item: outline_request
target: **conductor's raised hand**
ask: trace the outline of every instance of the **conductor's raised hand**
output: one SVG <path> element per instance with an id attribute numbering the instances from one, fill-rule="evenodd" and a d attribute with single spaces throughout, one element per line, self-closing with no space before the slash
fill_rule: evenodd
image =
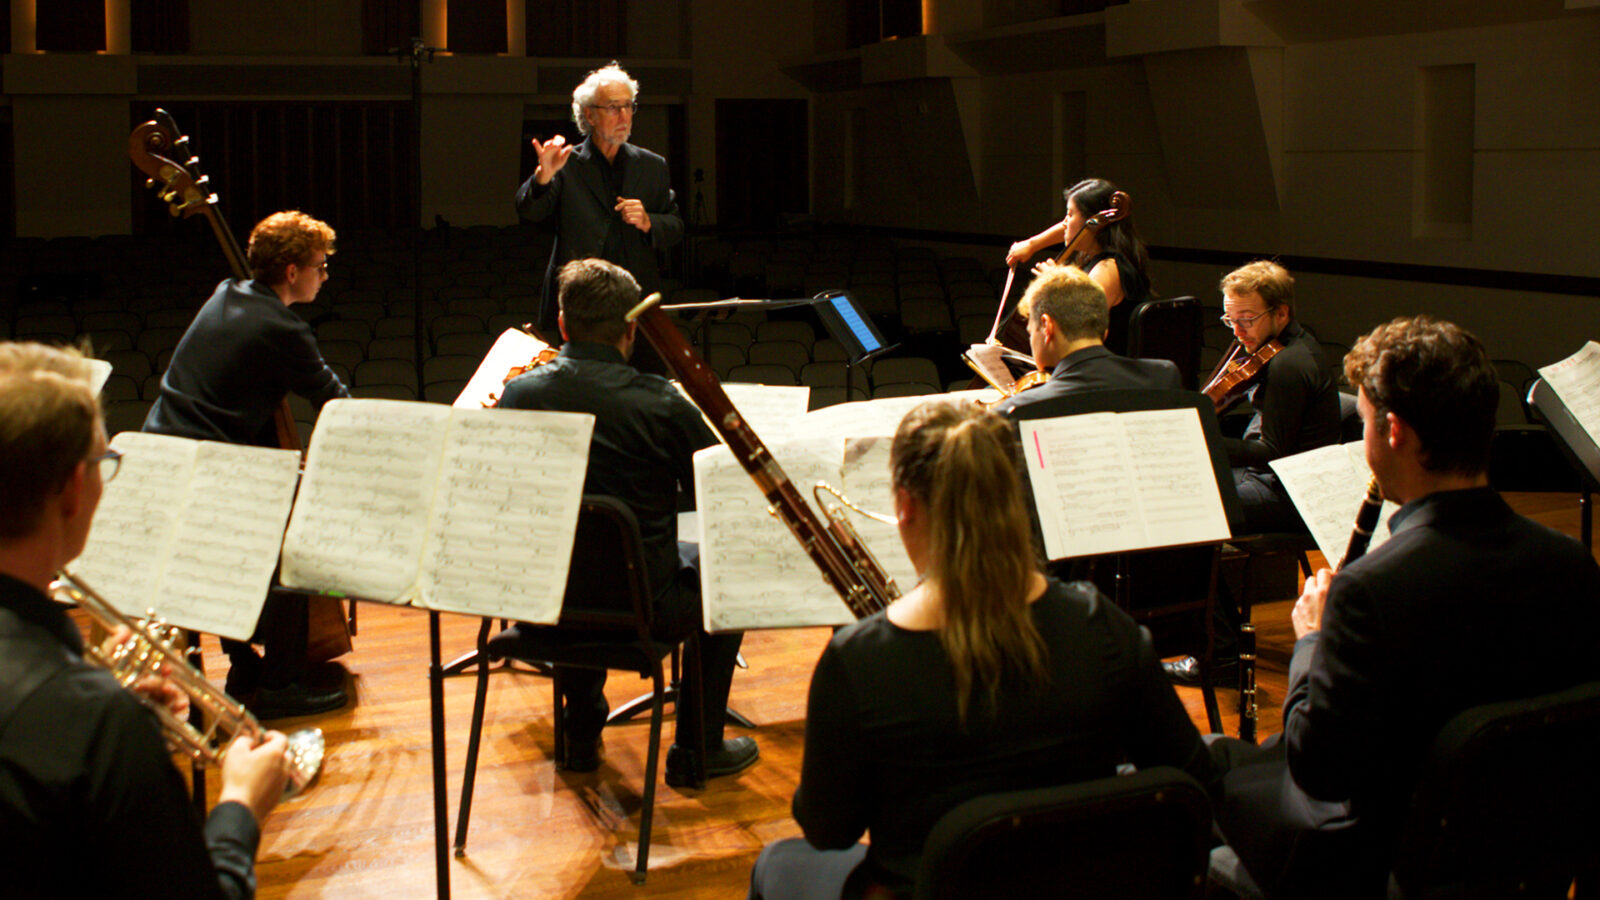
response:
<path id="1" fill-rule="evenodd" d="M 651 229 L 651 220 L 641 200 L 623 198 L 619 197 L 614 209 L 620 214 L 624 222 L 634 226 L 643 232 L 648 233 Z"/>
<path id="2" fill-rule="evenodd" d="M 536 183 L 543 185 L 548 184 L 553 177 L 566 163 L 574 148 L 566 143 L 564 136 L 558 134 L 541 143 L 536 137 L 529 140 L 538 158 L 538 165 L 535 174 Z"/>

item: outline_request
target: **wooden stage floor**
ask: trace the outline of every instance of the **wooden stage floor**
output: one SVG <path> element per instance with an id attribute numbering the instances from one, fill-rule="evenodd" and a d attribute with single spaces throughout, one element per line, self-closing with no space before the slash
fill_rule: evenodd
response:
<path id="1" fill-rule="evenodd" d="M 635 847 L 648 725 L 644 720 L 606 730 L 604 763 L 588 776 L 557 772 L 552 762 L 551 686 L 546 678 L 496 669 L 492 676 L 468 850 L 449 864 L 453 897 L 570 898 L 730 898 L 744 895 L 750 868 L 764 843 L 800 834 L 788 811 L 800 768 L 807 687 L 812 666 L 830 634 L 826 629 L 750 632 L 743 647 L 751 668 L 735 675 L 731 704 L 755 722 L 762 760 L 739 776 L 713 780 L 706 791 L 681 791 L 659 784 L 649 882 L 636 888 L 627 877 Z M 346 658 L 354 703 L 333 715 L 274 723 L 282 729 L 313 723 L 325 731 L 329 750 L 321 780 L 308 793 L 281 806 L 268 820 L 258 862 L 260 897 L 407 898 L 433 896 L 435 880 L 427 678 L 427 614 L 368 603 L 360 609 L 355 651 Z M 1259 606 L 1261 737 L 1278 731 L 1292 634 L 1288 621 L 1290 600 Z M 455 825 L 475 679 L 469 675 L 450 679 L 445 689 L 451 828 Z M 1578 522 L 1575 494 L 1507 495 L 1519 510 L 1575 536 Z M 479 620 L 446 614 L 442 619 L 446 660 L 472 648 Z M 647 689 L 649 683 L 614 672 L 607 690 L 614 706 Z M 213 640 L 206 640 L 208 672 L 220 682 L 228 664 Z M 1236 733 L 1235 691 L 1219 691 L 1227 733 Z M 1206 728 L 1198 690 L 1179 690 L 1198 726 Z"/>

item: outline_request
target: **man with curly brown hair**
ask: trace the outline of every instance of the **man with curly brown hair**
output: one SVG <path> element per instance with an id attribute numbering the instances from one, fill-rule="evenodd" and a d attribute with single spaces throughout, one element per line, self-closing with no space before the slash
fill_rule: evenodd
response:
<path id="1" fill-rule="evenodd" d="M 1473 706 L 1541 695 L 1590 680 L 1600 649 L 1600 570 L 1585 546 L 1515 513 L 1489 485 L 1487 473 L 1499 382 L 1482 343 L 1458 326 L 1423 316 L 1393 320 L 1362 338 L 1345 360 L 1345 375 L 1358 389 L 1366 458 L 1385 498 L 1398 503 L 1387 541 L 1334 574 L 1323 568 L 1307 584 L 1291 615 L 1297 640 L 1290 665 L 1281 738 L 1260 748 L 1223 738 L 1212 749 L 1230 768 L 1217 821 L 1251 877 L 1271 897 L 1383 897 L 1396 842 L 1429 748 L 1446 721 Z"/>
<path id="2" fill-rule="evenodd" d="M 320 355 L 313 329 L 290 307 L 314 301 L 326 278 L 336 235 L 329 225 L 299 211 L 284 211 L 266 217 L 251 231 L 246 255 L 253 278 L 224 280 L 204 305 L 177 346 L 142 431 L 256 446 L 279 446 L 273 415 L 289 392 L 303 396 L 317 406 L 350 393 Z M 222 639 L 232 664 L 228 677 L 228 692 L 246 701 L 261 719 L 326 712 L 343 706 L 347 699 L 342 688 L 317 688 L 306 684 L 304 674 L 308 629 L 307 598 L 290 594 L 273 594 L 267 599 L 254 638 L 264 645 L 265 656 L 258 656 L 250 643 Z"/>

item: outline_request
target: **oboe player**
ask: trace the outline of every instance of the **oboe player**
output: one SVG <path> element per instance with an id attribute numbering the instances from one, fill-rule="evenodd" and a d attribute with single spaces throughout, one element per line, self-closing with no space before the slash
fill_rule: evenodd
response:
<path id="1" fill-rule="evenodd" d="M 1499 386 L 1480 341 L 1453 324 L 1418 317 L 1396 319 L 1362 338 L 1345 360 L 1345 374 L 1359 392 L 1366 458 L 1385 497 L 1402 505 L 1389 521 L 1391 539 L 1334 574 L 1324 569 L 1310 579 L 1292 614 L 1297 641 L 1290 666 L 1281 741 L 1261 748 L 1221 739 L 1212 748 L 1231 767 L 1218 822 L 1252 877 L 1270 896 L 1384 897 L 1394 846 L 1429 746 L 1448 719 L 1472 706 L 1543 694 L 1588 680 L 1600 651 L 1600 572 L 1586 547 L 1514 513 L 1488 485 L 1487 471 Z"/>
<path id="2" fill-rule="evenodd" d="M 257 747 L 245 736 L 232 743 L 222 763 L 222 793 L 203 829 L 164 743 L 156 718 L 106 671 L 84 663 L 82 638 L 64 609 L 45 595 L 55 572 L 82 552 L 106 480 L 115 474 L 119 457 L 108 452 L 99 405 L 90 387 L 87 362 L 75 352 L 33 344 L 0 343 L 0 467 L 9 483 L 0 494 L 0 835 L 0 861 L 6 897 L 251 897 L 255 891 L 253 867 L 262 821 L 281 796 L 287 772 L 284 735 L 273 732 Z M 141 685 L 157 703 L 175 700 L 174 690 L 159 681 Z"/>

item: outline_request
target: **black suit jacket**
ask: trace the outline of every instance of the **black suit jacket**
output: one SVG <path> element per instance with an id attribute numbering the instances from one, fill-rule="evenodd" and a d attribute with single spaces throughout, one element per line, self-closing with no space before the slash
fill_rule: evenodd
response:
<path id="1" fill-rule="evenodd" d="M 1307 853 L 1304 841 L 1283 883 L 1290 895 L 1336 896 L 1381 896 L 1392 853 L 1426 755 L 1441 726 L 1461 711 L 1482 704 L 1539 695 L 1589 680 L 1600 651 L 1600 570 L 1586 549 L 1572 539 L 1514 514 L 1491 488 L 1436 493 L 1409 503 L 1391 519 L 1392 538 L 1336 575 L 1330 588 L 1321 628 L 1296 644 L 1284 707 L 1284 737 L 1290 776 L 1281 783 L 1289 795 L 1270 802 L 1257 822 L 1221 822 L 1234 844 L 1233 829 L 1279 828 L 1274 812 L 1305 807 L 1305 798 L 1347 802 L 1355 823 L 1345 823 L 1337 852 Z M 1272 882 L 1273 861 L 1244 860 L 1258 880 Z"/>
<path id="2" fill-rule="evenodd" d="M 615 209 L 617 197 L 607 184 L 606 161 L 590 139 L 577 146 L 548 185 L 539 186 L 531 175 L 516 194 L 517 211 L 528 221 L 541 222 L 554 218 L 557 237 L 546 272 L 539 324 L 547 335 L 556 335 L 557 315 L 556 276 L 561 265 L 573 259 L 600 257 L 611 231 L 621 237 L 621 258 L 607 259 L 632 273 L 646 296 L 659 289 L 660 279 L 655 252 L 681 242 L 683 228 L 663 157 L 631 144 L 622 144 L 617 157 L 623 160 L 622 197 L 641 200 L 650 217 L 651 229 L 648 234 L 624 222 Z"/>
<path id="3" fill-rule="evenodd" d="M 1008 415 L 1020 407 L 1081 391 L 1113 389 L 1147 389 L 1182 390 L 1181 376 L 1175 364 L 1168 360 L 1136 359 L 1118 356 L 1103 346 L 1091 346 L 1072 352 L 1058 362 L 1046 383 L 1006 400 L 998 407 L 999 411 Z"/>

